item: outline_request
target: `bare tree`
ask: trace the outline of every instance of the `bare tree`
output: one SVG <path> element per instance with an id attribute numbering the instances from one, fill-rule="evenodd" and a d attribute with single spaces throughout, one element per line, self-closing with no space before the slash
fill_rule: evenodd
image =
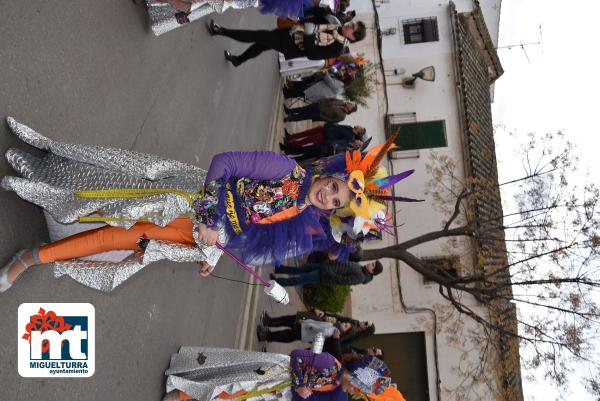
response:
<path id="1" fill-rule="evenodd" d="M 559 388 L 565 386 L 575 365 L 590 373 L 585 384 L 587 389 L 600 399 L 599 370 L 600 356 L 593 347 L 594 336 L 598 336 L 600 317 L 600 274 L 598 253 L 600 248 L 600 194 L 597 187 L 578 172 L 572 146 L 561 132 L 542 136 L 531 134 L 519 142 L 517 150 L 523 175 L 500 184 L 496 177 L 473 176 L 462 179 L 455 161 L 445 156 L 432 153 L 428 171 L 432 177 L 427 187 L 434 206 L 448 216 L 437 231 L 432 231 L 384 248 L 364 251 L 362 259 L 395 258 L 437 285 L 439 293 L 455 313 L 479 323 L 480 349 L 495 348 L 505 370 L 501 385 L 508 387 L 511 381 L 520 380 L 519 364 L 528 377 L 540 376 L 555 383 Z M 451 244 L 460 239 L 466 239 L 474 256 L 455 258 L 449 267 L 415 255 L 414 247 L 434 241 L 444 241 Z M 490 361 L 484 352 L 480 366 L 473 368 L 481 375 Z M 485 312 L 464 300 L 470 295 Z M 501 206 L 501 192 L 509 201 Z M 509 351 L 521 347 L 520 356 Z"/>

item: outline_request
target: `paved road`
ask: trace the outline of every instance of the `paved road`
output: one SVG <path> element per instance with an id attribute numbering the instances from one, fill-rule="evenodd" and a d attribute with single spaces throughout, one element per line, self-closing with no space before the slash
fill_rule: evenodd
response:
<path id="1" fill-rule="evenodd" d="M 236 51 L 244 47 L 225 38 L 210 39 L 201 21 L 157 38 L 149 32 L 145 11 L 128 0 L 77 1 L 67 0 L 38 0 L 18 1 L 0 0 L 0 117 L 11 115 L 50 137 L 66 141 L 115 146 L 158 154 L 207 167 L 212 154 L 229 149 L 261 149 L 265 147 L 278 80 L 275 54 L 265 56 L 237 70 L 223 61 L 222 51 L 226 47 Z M 244 289 L 242 285 L 213 278 L 200 279 L 193 264 L 160 263 L 147 268 L 109 295 L 102 294 L 79 285 L 67 278 L 53 279 L 48 268 L 40 267 L 27 272 L 9 292 L 0 295 L 0 401 L 29 400 L 161 400 L 169 355 L 182 344 L 224 346 L 234 346 L 237 321 Z M 23 379 L 16 373 L 17 307 L 21 302 L 47 302 L 90 302 L 95 305 L 97 318 L 96 373 L 91 379 Z M 40 210 L 9 193 L 0 192 L 0 263 L 4 263 L 15 251 L 45 239 L 46 231 Z M 215 18 L 226 26 L 256 27 L 274 24 L 274 18 L 261 15 L 253 10 L 221 14 Z M 26 147 L 9 135 L 7 125 L 0 121 L 0 149 L 3 153 L 10 146 Z M 217 272 L 234 278 L 246 278 L 229 262 L 222 259 Z M 1 160 L 0 175 L 9 174 L 9 166 Z"/>

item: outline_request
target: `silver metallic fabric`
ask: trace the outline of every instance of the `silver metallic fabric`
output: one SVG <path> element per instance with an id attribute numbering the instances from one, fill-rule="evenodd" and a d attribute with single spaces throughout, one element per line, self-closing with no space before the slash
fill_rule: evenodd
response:
<path id="1" fill-rule="evenodd" d="M 172 30 L 182 26 L 177 20 L 175 15 L 182 12 L 165 2 L 154 0 L 146 0 L 148 12 L 153 33 L 158 36 Z M 254 7 L 258 7 L 258 0 L 208 0 L 195 2 L 188 0 L 192 5 L 191 13 L 187 14 L 187 19 L 192 22 L 209 14 L 216 13 L 221 13 L 229 8 L 240 9 Z"/>
<path id="2" fill-rule="evenodd" d="M 205 260 L 212 265 L 216 265 L 221 251 L 213 247 L 206 247 L 205 251 L 196 246 L 191 246 L 162 241 L 150 240 L 143 254 L 137 253 L 119 262 L 92 261 L 83 259 L 78 259 L 56 262 L 52 263 L 55 278 L 67 275 L 79 283 L 104 292 L 110 292 L 130 277 L 152 262 L 166 259 L 178 262 L 194 262 Z"/>
<path id="3" fill-rule="evenodd" d="M 22 198 L 42 207 L 58 223 L 67 225 L 76 223 L 80 217 L 102 211 L 102 216 L 123 219 L 108 224 L 129 228 L 138 220 L 146 220 L 163 227 L 179 216 L 188 215 L 193 219 L 194 215 L 187 200 L 173 192 L 140 198 L 88 199 L 74 197 L 75 190 L 163 188 L 197 193 L 204 183 L 206 172 L 198 167 L 152 155 L 125 150 L 95 146 L 63 143 L 51 140 L 8 117 L 8 123 L 13 132 L 25 142 L 48 152 L 45 156 L 40 158 L 18 149 L 9 149 L 6 154 L 7 160 L 21 177 L 7 176 L 2 179 L 1 185 L 4 189 L 14 191 Z M 161 241 L 151 241 L 143 255 L 135 255 L 120 262 L 84 260 L 72 260 L 53 263 L 55 276 L 68 275 L 84 285 L 103 291 L 110 291 L 151 262 L 166 259 L 181 262 L 191 262 L 206 261 L 214 267 L 223 251 L 215 247 L 209 247 L 200 242 L 194 230 L 197 246 L 189 246 Z M 220 231 L 220 241 L 226 242 L 225 232 Z M 91 224 L 90 229 L 97 228 Z"/>
<path id="4" fill-rule="evenodd" d="M 203 401 L 210 401 L 223 391 L 233 394 L 241 390 L 250 391 L 270 388 L 283 382 L 290 383 L 290 357 L 286 355 L 270 353 L 242 351 L 232 349 L 195 347 L 184 346 L 179 349 L 178 353 L 172 354 L 169 368 L 165 373 L 167 377 L 166 393 L 176 389 L 185 392 L 196 400 Z M 250 401 L 267 401 L 276 400 L 289 401 L 292 397 L 291 386 L 277 392 L 249 398 Z"/>

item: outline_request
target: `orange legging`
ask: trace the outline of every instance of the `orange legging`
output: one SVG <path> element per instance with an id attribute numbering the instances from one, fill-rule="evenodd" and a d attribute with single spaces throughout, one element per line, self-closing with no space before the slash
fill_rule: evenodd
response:
<path id="1" fill-rule="evenodd" d="M 39 260 L 43 263 L 65 260 L 91 255 L 113 250 L 139 250 L 137 243 L 142 235 L 150 239 L 167 241 L 190 245 L 196 244 L 192 234 L 193 226 L 192 221 L 186 217 L 179 217 L 165 227 L 161 227 L 148 222 L 138 222 L 128 230 L 118 227 L 106 226 L 76 234 L 53 243 L 41 246 L 39 252 Z"/>

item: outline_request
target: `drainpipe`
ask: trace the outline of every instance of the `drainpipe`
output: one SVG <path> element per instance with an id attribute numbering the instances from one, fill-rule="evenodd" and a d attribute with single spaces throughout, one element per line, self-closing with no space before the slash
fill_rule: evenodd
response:
<path id="1" fill-rule="evenodd" d="M 438 352 L 437 329 L 438 324 L 436 312 L 432 308 L 416 307 L 407 305 L 404 300 L 402 291 L 400 263 L 397 259 L 394 259 L 395 267 L 397 276 L 400 306 L 405 314 L 415 314 L 426 313 L 431 315 L 433 324 L 433 343 L 436 392 L 436 397 L 437 401 L 441 401 L 441 383 L 439 371 L 439 357 Z M 379 16 L 375 0 L 371 0 L 373 8 L 375 27 L 377 38 L 377 51 L 383 84 L 384 102 L 384 113 L 383 118 L 385 127 L 387 120 L 387 116 L 389 109 L 389 100 L 387 90 L 387 83 L 382 54 L 382 36 L 379 21 Z M 397 220 L 396 222 L 397 210 L 396 203 L 392 202 L 394 221 L 394 236 L 396 243 L 398 237 Z M 394 173 L 393 164 L 390 161 L 389 166 L 392 176 Z"/>
<path id="2" fill-rule="evenodd" d="M 438 320 L 436 312 L 433 309 L 424 307 L 417 307 L 406 304 L 403 295 L 400 261 L 398 259 L 394 259 L 398 285 L 399 299 L 402 311 L 407 314 L 415 314 L 426 313 L 431 315 L 433 326 L 433 342 L 434 362 L 436 391 L 436 397 L 437 401 L 441 401 L 441 382 L 439 370 L 439 359 L 437 335 Z M 397 207 L 395 202 L 392 203 L 393 211 L 394 234 L 395 242 L 397 243 L 398 234 L 397 211 Z M 392 176 L 394 173 L 393 164 L 389 161 L 388 165 Z"/>

